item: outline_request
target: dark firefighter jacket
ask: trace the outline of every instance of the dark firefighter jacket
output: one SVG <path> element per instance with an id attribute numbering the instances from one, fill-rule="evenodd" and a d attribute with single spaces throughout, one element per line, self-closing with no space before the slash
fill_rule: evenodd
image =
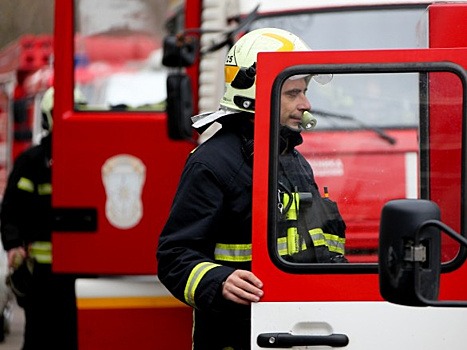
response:
<path id="1" fill-rule="evenodd" d="M 240 350 L 250 349 L 250 308 L 226 301 L 221 294 L 222 283 L 236 269 L 251 269 L 251 250 L 252 152 L 253 124 L 249 121 L 238 122 L 239 115 L 232 115 L 232 122 L 224 121 L 222 129 L 196 149 L 188 159 L 184 169 L 168 220 L 161 234 L 157 253 L 158 263 L 158 275 L 162 283 L 179 299 L 195 309 L 195 317 L 193 338 L 195 350 L 228 349 Z M 303 140 L 298 132 L 289 133 L 285 132 L 281 140 L 284 165 L 294 170 L 287 177 L 284 171 L 280 171 L 279 180 L 285 182 L 301 191 L 317 190 L 311 169 L 304 159 L 293 147 Z"/>
<path id="2" fill-rule="evenodd" d="M 5 250 L 21 246 L 25 246 L 34 241 L 51 241 L 51 215 L 50 211 L 51 205 L 51 134 L 42 139 L 41 143 L 21 153 L 16 160 L 9 176 L 2 203 L 0 218 L 2 241 Z"/>
<path id="3" fill-rule="evenodd" d="M 323 198 L 315 181 L 313 172 L 311 167 L 304 157 L 294 147 L 302 143 L 302 136 L 296 131 L 282 127 L 280 134 L 280 150 L 278 178 L 279 197 L 285 197 L 279 218 L 278 227 L 278 240 L 277 245 L 279 253 L 284 259 L 295 262 L 314 263 L 343 263 L 348 262 L 344 256 L 345 234 L 346 225 L 339 212 L 336 203 L 328 198 Z"/>
<path id="4" fill-rule="evenodd" d="M 194 334 L 193 333 L 194 349 L 221 349 L 229 347 L 236 349 L 249 349 L 250 311 L 248 307 L 226 301 L 221 295 L 221 285 L 235 269 L 251 269 L 251 220 L 252 168 L 248 159 L 244 156 L 246 139 L 252 139 L 253 125 L 250 121 L 242 119 L 230 122 L 224 121 L 222 129 L 192 152 L 185 166 L 168 220 L 161 234 L 157 253 L 158 263 L 158 276 L 162 283 L 179 299 L 195 309 Z M 233 118 L 240 119 L 240 115 L 234 114 Z"/>
<path id="5" fill-rule="evenodd" d="M 33 147 L 20 154 L 14 164 L 13 169 L 9 177 L 2 204 L 1 213 L 1 230 L 3 246 L 8 250 L 23 245 L 34 262 L 32 272 L 25 273 L 26 260 L 11 276 L 17 291 L 20 286 L 22 296 L 15 293 L 18 303 L 24 308 L 26 323 L 24 334 L 24 349 L 77 349 L 77 314 L 75 288 L 75 276 L 64 274 L 53 274 L 51 268 L 51 195 L 52 191 L 51 180 L 51 134 L 41 139 L 41 144 Z"/>

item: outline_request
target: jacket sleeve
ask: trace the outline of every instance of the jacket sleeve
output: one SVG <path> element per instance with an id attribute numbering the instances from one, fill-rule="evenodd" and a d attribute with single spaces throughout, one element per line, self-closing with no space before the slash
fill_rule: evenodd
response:
<path id="1" fill-rule="evenodd" d="M 21 246 L 25 244 L 25 239 L 22 224 L 24 221 L 24 208 L 23 203 L 27 203 L 28 199 L 31 195 L 25 188 L 21 189 L 19 183 L 27 168 L 27 160 L 25 155 L 20 155 L 15 162 L 13 169 L 8 178 L 7 184 L 2 201 L 0 216 L 0 228 L 3 246 L 6 251 L 16 247 Z"/>
<path id="2" fill-rule="evenodd" d="M 188 305 L 201 310 L 215 310 L 222 307 L 224 300 L 220 296 L 222 282 L 233 272 L 233 268 L 220 265 L 214 261 L 214 252 L 216 235 L 222 230 L 221 223 L 224 196 L 222 184 L 212 171 L 204 164 L 189 161 L 183 172 L 175 198 L 168 219 L 160 237 L 157 253 L 158 265 L 158 277 L 174 296 Z"/>

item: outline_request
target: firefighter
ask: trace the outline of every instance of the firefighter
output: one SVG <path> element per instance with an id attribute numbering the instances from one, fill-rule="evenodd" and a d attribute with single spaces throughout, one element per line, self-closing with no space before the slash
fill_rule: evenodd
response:
<path id="1" fill-rule="evenodd" d="M 75 290 L 75 277 L 71 275 L 52 273 L 51 216 L 51 179 L 52 161 L 51 142 L 53 99 L 54 91 L 51 87 L 45 92 L 41 101 L 42 124 L 45 134 L 38 145 L 33 146 L 19 155 L 9 176 L 1 207 L 0 220 L 1 239 L 8 256 L 8 265 L 15 271 L 10 277 L 10 283 L 20 306 L 24 308 L 25 316 L 24 342 L 23 349 L 77 349 L 77 312 Z M 75 94 L 75 99 L 82 96 Z"/>
<path id="2" fill-rule="evenodd" d="M 259 301 L 263 295 L 263 284 L 251 271 L 251 231 L 253 134 L 254 127 L 256 58 L 258 51 L 299 51 L 310 50 L 300 38 L 289 32 L 273 28 L 262 28 L 247 33 L 230 49 L 225 62 L 225 92 L 218 111 L 193 117 L 193 126 L 200 134 L 216 121 L 221 124 L 221 128 L 212 136 L 196 148 L 187 160 L 168 219 L 161 233 L 157 252 L 158 266 L 158 277 L 174 296 L 194 308 L 193 350 L 241 350 L 250 349 L 250 304 Z M 295 156 L 295 145 L 299 144 L 301 139 L 299 125 L 304 113 L 312 107 L 304 94 L 310 78 L 307 76 L 288 81 L 282 97 L 281 115 L 283 152 Z M 306 180 L 295 174 L 291 181 L 305 181 L 307 186 L 298 190 L 309 190 L 308 186 L 315 186 L 311 168 L 306 166 Z M 296 168 L 302 165 L 293 162 Z"/>

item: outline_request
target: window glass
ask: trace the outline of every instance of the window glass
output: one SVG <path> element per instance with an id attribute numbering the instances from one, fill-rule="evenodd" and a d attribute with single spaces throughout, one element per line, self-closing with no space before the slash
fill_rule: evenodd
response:
<path id="1" fill-rule="evenodd" d="M 356 73 L 334 74 L 331 81 L 323 85 L 302 75 L 283 80 L 278 111 L 280 122 L 278 127 L 277 188 L 276 204 L 271 207 L 277 207 L 273 239 L 282 260 L 289 263 L 377 263 L 380 215 L 384 204 L 393 199 L 410 198 L 432 199 L 440 206 L 444 222 L 461 233 L 461 133 L 462 117 L 462 89 L 459 77 L 451 73 L 390 72 L 386 73 Z M 332 129 L 303 131 L 296 119 L 300 109 L 310 109 L 307 122 L 316 119 L 317 125 L 323 122 L 340 125 L 338 130 Z M 352 107 L 333 98 L 322 98 L 329 91 L 340 91 L 351 88 L 361 92 Z M 443 262 L 455 259 L 459 247 L 452 239 L 443 239 Z M 375 81 L 383 82 L 388 80 L 392 81 L 391 89 L 381 84 L 381 94 L 363 93 L 375 87 Z M 374 125 L 385 125 L 388 118 L 398 118 L 401 128 L 375 128 Z M 375 110 L 389 110 L 384 113 L 374 113 Z M 402 89 L 406 95 L 399 95 Z M 447 146 L 445 139 L 451 140 Z"/>
<path id="2" fill-rule="evenodd" d="M 162 52 L 162 41 L 165 34 L 164 26 L 169 9 L 167 0 L 75 0 L 75 98 L 84 98 L 88 104 L 80 107 L 92 110 L 151 110 L 160 111 L 165 109 L 167 71 L 161 64 Z"/>
<path id="3" fill-rule="evenodd" d="M 263 17 L 253 23 L 252 29 L 263 27 L 276 27 L 290 31 L 304 40 L 314 50 L 346 50 L 408 48 L 425 47 L 420 23 L 426 13 L 426 7 L 407 7 L 403 8 L 391 7 L 374 8 L 370 9 L 338 10 L 331 12 L 317 12 Z M 370 125 L 376 127 L 415 127 L 417 120 L 407 116 L 415 117 L 414 112 L 409 110 L 416 91 L 409 88 L 414 77 L 409 76 L 403 77 L 408 81 L 406 85 L 401 84 L 389 75 L 377 75 L 355 84 L 362 77 L 352 76 L 352 82 L 342 80 L 337 88 L 331 85 L 313 94 L 313 104 L 316 110 L 320 110 L 325 104 L 327 117 L 321 119 L 316 129 L 360 128 Z M 358 121 L 345 120 L 337 118 L 332 118 L 330 113 L 338 110 L 345 110 L 347 114 L 357 117 Z M 383 100 L 382 96 L 387 94 L 391 96 Z"/>

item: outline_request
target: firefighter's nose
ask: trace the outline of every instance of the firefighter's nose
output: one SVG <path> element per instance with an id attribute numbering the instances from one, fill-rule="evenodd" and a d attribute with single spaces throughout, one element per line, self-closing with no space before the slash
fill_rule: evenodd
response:
<path id="1" fill-rule="evenodd" d="M 303 94 L 302 100 L 298 107 L 301 112 L 302 110 L 302 112 L 311 110 L 311 104 L 307 97 L 304 95 Z"/>

